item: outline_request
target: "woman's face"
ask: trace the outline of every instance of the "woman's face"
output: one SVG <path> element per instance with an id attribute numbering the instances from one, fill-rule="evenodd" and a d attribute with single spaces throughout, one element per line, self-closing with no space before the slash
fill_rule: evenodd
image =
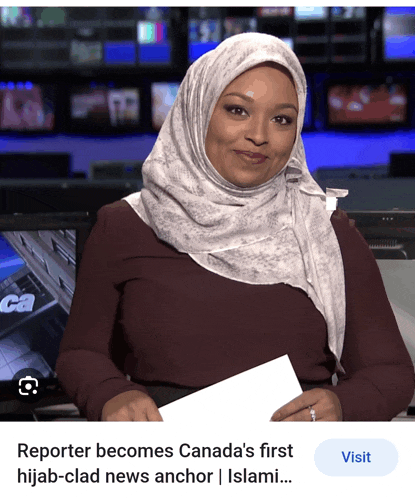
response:
<path id="1" fill-rule="evenodd" d="M 211 118 L 206 138 L 205 150 L 210 162 L 222 177 L 233 184 L 242 187 L 258 186 L 268 181 L 284 167 L 290 156 L 296 137 L 298 110 L 298 98 L 293 81 L 288 71 L 283 68 L 278 68 L 270 63 L 262 63 L 241 74 L 228 85 L 222 93 L 216 105 Z"/>

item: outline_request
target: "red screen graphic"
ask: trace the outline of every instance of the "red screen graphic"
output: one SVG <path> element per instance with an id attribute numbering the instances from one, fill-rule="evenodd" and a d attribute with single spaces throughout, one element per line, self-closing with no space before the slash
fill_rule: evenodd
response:
<path id="1" fill-rule="evenodd" d="M 385 84 L 376 85 L 366 85 L 358 84 L 352 85 L 340 84 L 331 87 L 328 92 L 328 113 L 329 124 L 376 124 L 405 123 L 407 118 L 407 93 L 404 85 L 398 84 Z"/>

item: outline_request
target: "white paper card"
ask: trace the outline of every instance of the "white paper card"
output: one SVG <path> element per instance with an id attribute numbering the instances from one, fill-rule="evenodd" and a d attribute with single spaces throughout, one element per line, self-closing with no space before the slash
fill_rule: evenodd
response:
<path id="1" fill-rule="evenodd" d="M 326 210 L 329 211 L 335 211 L 337 208 L 338 201 L 336 197 L 326 197 Z"/>
<path id="2" fill-rule="evenodd" d="M 268 422 L 275 411 L 303 392 L 288 356 L 287 354 L 281 357 L 246 371 L 166 405 L 159 410 L 165 422 L 186 422 L 227 423 L 235 421 L 242 422 Z"/>

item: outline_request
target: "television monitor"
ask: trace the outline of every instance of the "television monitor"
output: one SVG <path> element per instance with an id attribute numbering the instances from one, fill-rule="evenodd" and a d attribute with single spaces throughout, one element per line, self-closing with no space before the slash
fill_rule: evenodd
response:
<path id="1" fill-rule="evenodd" d="M 70 105 L 71 131 L 90 132 L 114 132 L 137 131 L 140 123 L 140 89 L 133 86 L 128 86 L 118 85 L 110 83 L 92 83 L 88 85 L 78 86 L 72 87 L 70 91 Z"/>
<path id="2" fill-rule="evenodd" d="M 103 59 L 103 49 L 101 41 L 89 41 L 76 39 L 72 39 L 70 47 L 70 59 L 73 65 L 96 65 L 101 63 Z"/>
<path id="3" fill-rule="evenodd" d="M 170 14 L 170 7 L 157 7 L 138 7 L 140 17 L 146 20 L 151 21 L 160 21 L 169 18 Z"/>
<path id="4" fill-rule="evenodd" d="M 159 131 L 177 95 L 180 83 L 176 82 L 153 82 L 151 85 L 152 111 L 152 126 L 155 131 Z"/>
<path id="5" fill-rule="evenodd" d="M 293 17 L 294 13 L 294 7 L 258 7 L 257 10 L 257 16 L 260 17 Z"/>
<path id="6" fill-rule="evenodd" d="M 139 63 L 144 64 L 170 64 L 171 60 L 171 45 L 169 37 L 169 29 L 168 22 L 164 21 L 159 22 L 147 21 L 138 21 L 137 26 L 137 37 L 139 53 L 138 55 Z"/>
<path id="7" fill-rule="evenodd" d="M 329 9 L 328 7 L 294 7 L 295 18 L 297 21 L 320 20 L 324 20 L 328 19 L 328 15 Z"/>
<path id="8" fill-rule="evenodd" d="M 333 19 L 337 21 L 340 20 L 354 20 L 365 19 L 366 11 L 366 7 L 331 7 L 331 15 Z"/>
<path id="9" fill-rule="evenodd" d="M 263 33 L 272 35 L 284 40 L 290 39 L 292 46 L 292 38 L 294 35 L 294 7 L 261 7 L 256 9 L 257 11 L 257 23 L 258 21 L 257 31 Z"/>
<path id="10" fill-rule="evenodd" d="M 22 406 L 29 406 L 36 402 L 43 404 L 53 404 L 59 391 L 57 378 L 54 370 L 61 340 L 66 324 L 75 287 L 77 271 L 80 261 L 83 248 L 94 221 L 87 213 L 49 213 L 32 215 L 21 214 L 9 215 L 0 215 L 0 398 L 1 412 L 5 413 L 4 402 L 15 401 Z M 28 385 L 19 383 L 19 379 L 27 379 L 28 375 L 32 380 Z"/>
<path id="11" fill-rule="evenodd" d="M 189 62 L 193 62 L 205 53 L 216 48 L 222 40 L 221 33 L 221 20 L 217 18 L 215 19 L 189 19 L 188 30 L 188 58 Z"/>
<path id="12" fill-rule="evenodd" d="M 1 7 L 1 26 L 5 28 L 31 28 L 34 24 L 34 19 L 33 12 L 31 7 Z"/>
<path id="13" fill-rule="evenodd" d="M 66 19 L 67 15 L 64 7 L 36 7 L 36 24 L 38 28 L 42 28 L 46 27 L 50 28 L 57 27 L 62 27 L 66 25 Z"/>
<path id="14" fill-rule="evenodd" d="M 337 63 L 342 63 L 344 64 L 356 62 L 365 62 L 370 48 L 367 42 L 367 34 L 366 11 L 366 7 L 331 7 L 331 14 L 332 25 L 331 30 L 331 61 Z"/>
<path id="15" fill-rule="evenodd" d="M 223 22 L 223 40 L 237 34 L 248 32 L 257 32 L 257 19 L 253 17 L 236 17 L 238 18 L 226 17 Z"/>
<path id="16" fill-rule="evenodd" d="M 136 48 L 136 44 L 134 42 L 124 41 L 122 42 L 106 42 L 104 45 L 104 62 L 109 65 L 131 65 L 136 64 L 137 60 Z"/>
<path id="17" fill-rule="evenodd" d="M 5 131 L 13 131 L 22 132 L 26 131 L 43 132 L 54 132 L 55 125 L 56 87 L 50 84 L 40 84 L 29 81 L 0 81 L 0 130 Z"/>
<path id="18" fill-rule="evenodd" d="M 383 22 L 383 52 L 384 60 L 389 61 L 411 61 L 415 60 L 415 7 L 386 7 L 384 11 Z"/>
<path id="19" fill-rule="evenodd" d="M 327 121 L 328 127 L 399 127 L 405 127 L 408 123 L 408 92 L 406 84 L 402 82 L 395 82 L 388 78 L 385 78 L 381 81 L 331 82 L 327 90 Z"/>
<path id="20" fill-rule="evenodd" d="M 167 65 L 171 63 L 172 42 L 171 38 L 170 19 L 170 7 L 138 7 L 140 19 L 137 23 L 138 62 L 141 64 L 150 65 L 156 64 Z"/>

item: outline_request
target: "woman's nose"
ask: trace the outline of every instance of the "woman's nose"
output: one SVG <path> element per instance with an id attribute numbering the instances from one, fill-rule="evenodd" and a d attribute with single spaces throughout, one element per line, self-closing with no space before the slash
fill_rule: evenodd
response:
<path id="1" fill-rule="evenodd" d="M 268 132 L 267 121 L 259 117 L 251 117 L 251 118 L 247 124 L 248 124 L 245 134 L 245 138 L 253 143 L 258 146 L 262 145 L 268 142 Z"/>

